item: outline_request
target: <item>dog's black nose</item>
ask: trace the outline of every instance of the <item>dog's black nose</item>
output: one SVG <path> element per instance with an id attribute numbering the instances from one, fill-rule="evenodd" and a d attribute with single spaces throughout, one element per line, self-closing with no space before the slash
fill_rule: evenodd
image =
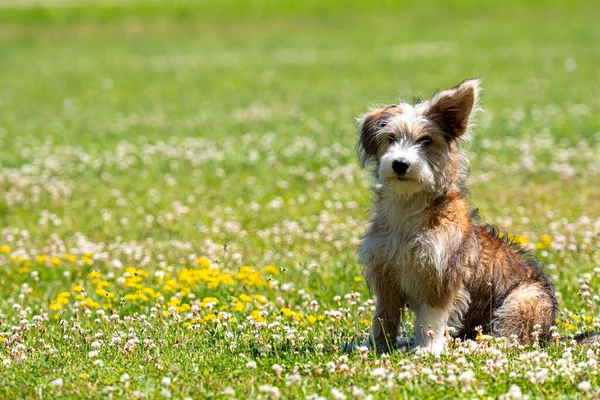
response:
<path id="1" fill-rule="evenodd" d="M 392 168 L 395 173 L 399 175 L 403 175 L 406 173 L 410 166 L 410 164 L 403 160 L 394 160 L 392 164 Z"/>

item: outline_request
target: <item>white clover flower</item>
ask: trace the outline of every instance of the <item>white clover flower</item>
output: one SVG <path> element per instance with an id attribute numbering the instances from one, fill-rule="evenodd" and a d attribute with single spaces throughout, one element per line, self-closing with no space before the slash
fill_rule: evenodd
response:
<path id="1" fill-rule="evenodd" d="M 272 367 L 273 370 L 276 376 L 281 376 L 281 375 L 283 371 L 283 367 L 278 364 L 274 364 Z"/>
<path id="2" fill-rule="evenodd" d="M 591 390 L 592 386 L 590 382 L 588 381 L 581 381 L 577 386 L 578 389 L 584 392 L 588 392 Z"/>
<path id="3" fill-rule="evenodd" d="M 50 382 L 50 385 L 54 387 L 62 387 L 64 383 L 64 382 L 63 378 L 58 378 Z"/>
<path id="4" fill-rule="evenodd" d="M 345 394 L 338 389 L 334 388 L 332 388 L 330 392 L 333 399 L 336 400 L 344 400 L 347 398 Z"/>
<path id="5" fill-rule="evenodd" d="M 223 390 L 222 394 L 226 395 L 227 396 L 234 396 L 235 394 L 235 393 L 234 389 L 229 386 L 228 386 Z"/>

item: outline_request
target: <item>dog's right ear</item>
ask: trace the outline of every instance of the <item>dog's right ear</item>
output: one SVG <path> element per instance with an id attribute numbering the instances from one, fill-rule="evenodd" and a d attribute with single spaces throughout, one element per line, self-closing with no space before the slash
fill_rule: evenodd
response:
<path id="1" fill-rule="evenodd" d="M 381 134 L 388 122 L 390 117 L 397 112 L 396 105 L 386 107 L 369 112 L 362 117 L 358 119 L 358 138 L 356 148 L 359 161 L 362 167 L 364 167 L 377 158 L 384 135 Z"/>

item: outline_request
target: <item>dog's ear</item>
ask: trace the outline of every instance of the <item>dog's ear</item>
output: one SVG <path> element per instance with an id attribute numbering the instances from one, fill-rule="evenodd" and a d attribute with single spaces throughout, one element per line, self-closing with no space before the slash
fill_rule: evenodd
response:
<path id="1" fill-rule="evenodd" d="M 480 93 L 480 80 L 476 79 L 469 79 L 454 87 L 434 94 L 430 101 L 425 115 L 434 121 L 452 138 L 458 138 L 469 132 L 472 125 L 472 121 L 474 114 L 478 109 Z"/>
<path id="2" fill-rule="evenodd" d="M 383 139 L 382 130 L 387 124 L 391 116 L 399 112 L 397 105 L 392 105 L 387 107 L 371 111 L 358 119 L 358 136 L 356 148 L 358 157 L 361 165 L 363 167 L 372 161 L 376 159 Z"/>

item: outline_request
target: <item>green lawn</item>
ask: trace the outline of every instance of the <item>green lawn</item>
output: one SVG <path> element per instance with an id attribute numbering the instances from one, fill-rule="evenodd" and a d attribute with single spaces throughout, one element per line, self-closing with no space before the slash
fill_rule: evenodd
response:
<path id="1" fill-rule="evenodd" d="M 568 341 L 571 334 L 600 328 L 596 293 L 600 280 L 600 5 L 597 1 L 419 2 L 317 1 L 225 0 L 89 3 L 50 0 L 38 6 L 0 0 L 0 398 L 187 398 L 307 398 L 493 398 L 517 391 L 531 398 L 600 397 L 599 347 L 583 348 Z M 357 242 L 366 228 L 370 179 L 354 159 L 355 119 L 372 105 L 429 95 L 471 77 L 483 78 L 484 95 L 478 130 L 469 152 L 472 162 L 471 197 L 486 222 L 494 223 L 532 249 L 548 267 L 559 296 L 558 340 L 552 346 L 512 348 L 484 337 L 478 343 L 458 344 L 440 358 L 419 354 L 343 354 L 339 349 L 348 339 L 367 334 L 374 306 L 356 259 Z"/>

